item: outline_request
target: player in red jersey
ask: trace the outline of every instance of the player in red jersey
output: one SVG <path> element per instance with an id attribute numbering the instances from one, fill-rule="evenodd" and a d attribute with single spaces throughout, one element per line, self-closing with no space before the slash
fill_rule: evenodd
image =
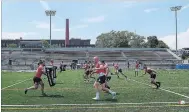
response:
<path id="1" fill-rule="evenodd" d="M 118 63 L 116 64 L 113 63 L 114 69 L 115 76 L 116 74 L 119 79 L 119 67 Z"/>
<path id="2" fill-rule="evenodd" d="M 53 59 L 51 59 L 50 64 L 52 66 L 54 66 L 54 62 Z"/>
<path id="3" fill-rule="evenodd" d="M 106 75 L 106 66 L 100 62 L 98 57 L 94 57 L 95 67 L 94 69 L 99 76 L 98 77 L 94 84 L 94 86 L 96 89 L 96 97 L 92 99 L 97 100 L 99 100 L 100 99 L 99 94 L 100 89 L 99 91 L 99 85 L 101 85 L 103 91 L 105 91 L 111 94 L 112 94 L 113 98 L 114 99 L 116 95 L 116 92 L 114 92 L 109 89 L 105 87 L 106 78 L 105 73 Z"/>
<path id="4" fill-rule="evenodd" d="M 27 94 L 27 91 L 30 90 L 34 90 L 38 89 L 38 86 L 41 85 L 41 87 L 42 95 L 46 95 L 44 92 L 44 84 L 41 78 L 42 74 L 45 74 L 44 69 L 44 65 L 45 65 L 43 61 L 40 61 L 39 64 L 38 69 L 37 67 L 36 73 L 33 79 L 34 85 L 35 86 L 30 87 L 25 89 L 25 94 Z"/>
<path id="5" fill-rule="evenodd" d="M 144 65 L 144 67 L 145 73 L 143 74 L 144 76 L 147 72 L 150 76 L 151 80 L 151 84 L 154 84 L 155 85 L 157 89 L 162 85 L 160 84 L 162 83 L 158 82 L 155 81 L 156 77 L 156 71 L 152 69 L 146 67 L 148 66 Z"/>
<path id="6" fill-rule="evenodd" d="M 84 81 L 88 81 L 89 83 L 89 76 L 90 72 L 89 69 L 89 65 L 86 60 L 83 67 L 84 71 Z"/>
<path id="7" fill-rule="evenodd" d="M 109 70 L 108 64 L 106 63 L 104 62 L 106 61 L 101 61 L 101 62 L 104 66 L 106 70 L 105 74 L 106 78 L 105 87 L 109 89 L 111 88 L 109 86 L 108 83 L 111 79 L 111 76 L 108 76 L 110 71 Z"/>
<path id="8" fill-rule="evenodd" d="M 139 68 L 139 63 L 140 62 L 136 61 L 135 70 L 135 77 L 138 76 Z"/>

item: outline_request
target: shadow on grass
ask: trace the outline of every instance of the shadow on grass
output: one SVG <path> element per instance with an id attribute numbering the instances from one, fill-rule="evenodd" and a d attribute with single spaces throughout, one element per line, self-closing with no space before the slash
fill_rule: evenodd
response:
<path id="1" fill-rule="evenodd" d="M 63 83 L 55 83 L 58 84 L 65 84 Z"/>
<path id="2" fill-rule="evenodd" d="M 45 97 L 58 98 L 63 98 L 65 96 L 61 95 L 48 95 L 44 96 L 29 96 L 32 97 Z"/>
<path id="3" fill-rule="evenodd" d="M 103 101 L 114 102 L 118 102 L 118 100 L 116 99 L 109 98 L 107 99 L 101 99 L 97 101 L 100 102 L 98 101 Z"/>

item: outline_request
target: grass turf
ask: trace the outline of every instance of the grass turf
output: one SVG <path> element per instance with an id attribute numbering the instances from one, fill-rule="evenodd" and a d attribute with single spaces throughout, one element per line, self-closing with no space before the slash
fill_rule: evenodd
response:
<path id="1" fill-rule="evenodd" d="M 45 83 L 45 91 L 48 96 L 46 97 L 41 96 L 41 92 L 40 89 L 36 91 L 32 90 L 25 95 L 24 93 L 24 89 L 33 85 L 32 79 L 13 86 L 5 89 L 1 90 L 2 94 L 2 105 L 23 105 L 46 104 L 89 104 L 108 103 L 106 104 L 115 103 L 132 103 L 155 102 L 177 102 L 181 100 L 189 101 L 189 99 L 182 96 L 178 95 L 158 89 L 158 90 L 143 84 L 132 81 L 133 80 L 148 84 L 150 85 L 149 81 L 149 75 L 134 77 L 134 71 L 132 70 L 126 71 L 125 73 L 131 80 L 126 80 L 121 75 L 119 80 L 114 74 L 109 84 L 112 90 L 118 92 L 116 100 L 111 100 L 112 96 L 106 93 L 102 92 L 100 94 L 101 101 L 93 101 L 92 98 L 95 97 L 95 91 L 93 85 L 94 80 L 89 83 L 85 83 L 83 80 L 83 70 L 79 70 L 73 71 L 68 70 L 68 71 L 57 74 L 57 84 L 53 87 L 49 87 L 47 79 L 42 79 Z M 32 111 L 39 112 L 60 112 L 64 111 L 83 112 L 100 112 L 102 111 L 113 112 L 117 111 L 142 112 L 188 112 L 189 108 L 188 104 L 183 106 L 170 104 L 152 104 L 130 105 L 122 105 L 90 106 L 54 106 L 32 107 L 2 107 L 2 112 L 28 112 Z M 158 70 L 157 80 L 162 82 L 162 88 L 187 96 L 189 96 L 189 76 L 189 71 L 184 70 L 180 71 L 174 70 Z M 18 73 L 14 72 L 2 72 L 2 88 L 6 87 L 21 81 L 26 80 L 33 77 L 34 73 L 28 73 L 22 72 Z M 143 73 L 142 71 L 138 74 L 140 75 Z"/>

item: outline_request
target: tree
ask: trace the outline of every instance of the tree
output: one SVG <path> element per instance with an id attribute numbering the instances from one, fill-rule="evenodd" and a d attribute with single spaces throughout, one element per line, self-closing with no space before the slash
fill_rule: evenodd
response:
<path id="1" fill-rule="evenodd" d="M 137 35 L 134 35 L 131 41 L 130 42 L 131 47 L 134 48 L 142 48 L 147 47 L 146 43 L 145 42 L 145 37 Z"/>
<path id="2" fill-rule="evenodd" d="M 45 48 L 49 48 L 50 46 L 51 45 L 47 42 L 49 41 L 43 40 L 42 41 L 43 45 Z"/>
<path id="3" fill-rule="evenodd" d="M 159 42 L 156 36 L 151 36 L 147 37 L 148 42 L 147 40 L 147 43 L 149 48 L 156 48 L 158 46 L 158 42 Z"/>
<path id="4" fill-rule="evenodd" d="M 8 46 L 6 47 L 11 48 L 17 48 L 17 44 L 8 44 Z"/>
<path id="5" fill-rule="evenodd" d="M 112 48 L 115 47 L 130 47 L 129 42 L 131 38 L 131 36 L 130 32 L 126 31 L 112 31 L 114 30 L 111 31 L 107 33 L 103 33 L 97 37 L 96 46 L 97 47 L 103 48 L 104 47 Z"/>
<path id="6" fill-rule="evenodd" d="M 115 31 L 113 30 L 107 33 L 103 33 L 97 37 L 96 46 L 97 47 L 102 48 L 106 47 L 107 48 L 119 48 L 121 47 L 128 48 L 132 47 L 130 48 L 169 48 L 163 41 L 159 40 L 158 40 L 157 36 L 151 36 L 147 37 L 147 42 L 145 41 L 146 39 L 144 36 L 141 36 L 136 34 L 132 32 L 126 31 Z"/>
<path id="7" fill-rule="evenodd" d="M 161 48 L 169 48 L 168 45 L 161 40 L 158 40 L 158 46 L 156 47 Z"/>

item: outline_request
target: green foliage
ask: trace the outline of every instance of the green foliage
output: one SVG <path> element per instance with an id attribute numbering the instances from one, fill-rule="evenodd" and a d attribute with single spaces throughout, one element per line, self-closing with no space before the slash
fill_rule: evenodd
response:
<path id="1" fill-rule="evenodd" d="M 8 46 L 6 47 L 11 48 L 17 48 L 17 44 L 8 44 Z"/>
<path id="2" fill-rule="evenodd" d="M 147 37 L 147 42 L 145 42 L 146 38 L 143 36 L 138 35 L 135 33 L 127 31 L 113 31 L 113 30 L 107 33 L 103 33 L 97 37 L 96 46 L 96 47 L 103 48 L 118 48 L 123 47 L 128 48 L 132 47 L 130 48 L 169 48 L 163 41 L 159 40 L 158 39 L 156 36 L 151 36 Z"/>
<path id="3" fill-rule="evenodd" d="M 42 41 L 43 45 L 45 48 L 49 48 L 50 46 L 51 45 L 47 42 L 49 41 L 43 40 Z"/>

